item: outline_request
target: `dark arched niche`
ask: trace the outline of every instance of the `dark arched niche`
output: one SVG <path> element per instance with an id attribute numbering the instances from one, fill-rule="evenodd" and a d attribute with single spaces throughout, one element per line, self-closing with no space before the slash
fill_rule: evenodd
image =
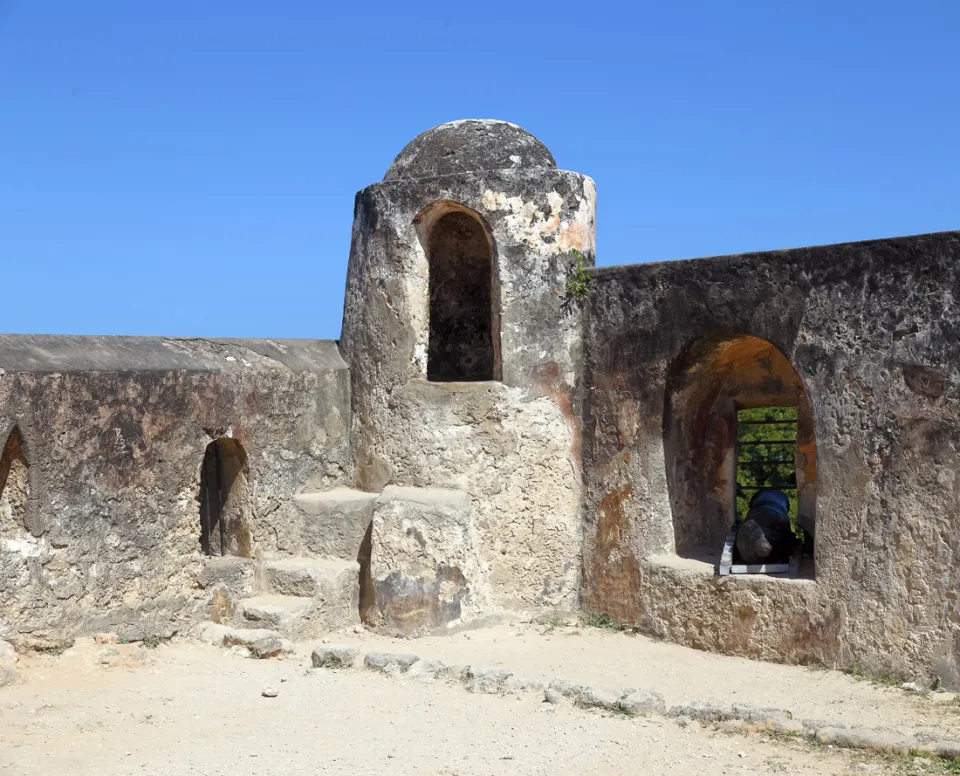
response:
<path id="1" fill-rule="evenodd" d="M 499 297 L 493 239 L 489 229 L 478 213 L 455 203 L 443 201 L 432 204 L 417 217 L 418 232 L 428 260 L 429 286 L 429 324 L 427 362 L 427 379 L 433 381 L 483 381 L 500 379 L 499 348 Z"/>
<path id="2" fill-rule="evenodd" d="M 0 456 L 0 536 L 18 538 L 27 530 L 26 519 L 26 512 L 29 496 L 28 463 L 24 453 L 23 439 L 19 428 L 15 426 L 9 433 Z"/>
<path id="3" fill-rule="evenodd" d="M 241 444 L 235 439 L 224 437 L 211 442 L 206 448 L 201 471 L 199 500 L 201 532 L 200 541 L 203 552 L 208 555 L 226 555 L 251 557 L 251 541 L 248 516 L 248 477 L 247 456 Z"/>
<path id="4" fill-rule="evenodd" d="M 677 555 L 713 561 L 735 520 L 738 410 L 763 407 L 796 407 L 797 421 L 795 459 L 796 495 L 798 522 L 812 536 L 815 532 L 816 498 L 816 449 L 811 406 L 801 380 L 789 360 L 772 343 L 756 337 L 735 335 L 702 339 L 683 352 L 672 364 L 668 374 L 664 413 L 664 452 Z"/>

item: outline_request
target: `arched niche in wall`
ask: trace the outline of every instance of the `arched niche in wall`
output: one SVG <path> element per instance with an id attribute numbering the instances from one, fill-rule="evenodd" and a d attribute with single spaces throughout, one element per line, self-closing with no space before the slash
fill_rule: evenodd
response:
<path id="1" fill-rule="evenodd" d="M 206 449 L 201 469 L 199 501 L 200 505 L 200 541 L 203 552 L 207 555 L 226 555 L 251 557 L 251 540 L 248 515 L 249 506 L 247 457 L 243 446 L 235 439 L 223 437 L 210 443 Z"/>
<path id="2" fill-rule="evenodd" d="M 478 213 L 453 201 L 442 200 L 433 203 L 419 213 L 415 221 L 419 237 L 427 258 L 429 279 L 429 323 L 427 357 L 427 378 L 433 382 L 500 380 L 499 288 L 495 244 L 489 227 Z"/>
<path id="3" fill-rule="evenodd" d="M 759 487 L 780 487 L 791 499 L 791 519 L 812 538 L 815 533 L 817 481 L 815 437 L 811 405 L 802 382 L 789 360 L 770 342 L 753 336 L 731 335 L 702 339 L 677 356 L 668 373 L 664 412 L 664 451 L 677 555 L 714 562 L 739 513 L 741 520 L 750 496 Z"/>
<path id="4" fill-rule="evenodd" d="M 0 458 L 0 536 L 10 538 L 20 538 L 27 530 L 26 513 L 30 492 L 28 473 L 29 466 L 25 453 L 22 435 L 18 427 L 14 426 L 7 436 Z"/>

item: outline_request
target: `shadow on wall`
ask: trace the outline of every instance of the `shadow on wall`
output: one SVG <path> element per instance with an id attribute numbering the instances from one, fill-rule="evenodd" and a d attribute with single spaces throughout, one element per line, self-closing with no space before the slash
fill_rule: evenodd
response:
<path id="1" fill-rule="evenodd" d="M 29 497 L 28 464 L 23 451 L 23 440 L 19 428 L 14 427 L 9 434 L 0 457 L 0 536 L 8 538 L 19 538 L 27 531 L 26 522 L 26 510 Z"/>
<path id="2" fill-rule="evenodd" d="M 816 454 L 812 410 L 802 382 L 789 360 L 771 343 L 753 336 L 730 335 L 701 339 L 681 354 L 672 364 L 668 374 L 665 398 L 663 435 L 667 475 L 677 555 L 704 560 L 717 554 L 736 519 L 738 410 L 766 407 L 796 407 L 794 465 L 797 490 L 787 494 L 796 501 L 797 522 L 806 532 L 815 537 L 816 493 Z"/>
<path id="3" fill-rule="evenodd" d="M 427 379 L 433 381 L 484 381 L 500 379 L 499 298 L 494 243 L 491 231 L 478 213 L 457 203 L 443 200 L 430 204 L 416 218 L 417 231 L 428 260 L 429 284 L 429 333 Z"/>
<path id="4" fill-rule="evenodd" d="M 205 555 L 229 555 L 243 557 L 251 557 L 251 541 L 248 514 L 249 505 L 247 456 L 241 444 L 234 439 L 225 437 L 213 441 L 207 446 L 202 464 L 198 499 L 200 506 L 200 544 Z"/>

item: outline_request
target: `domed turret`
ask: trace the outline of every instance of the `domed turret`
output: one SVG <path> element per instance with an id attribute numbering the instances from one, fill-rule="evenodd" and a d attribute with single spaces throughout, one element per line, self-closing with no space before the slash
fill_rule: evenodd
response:
<path id="1" fill-rule="evenodd" d="M 532 134 L 512 123 L 495 120 L 468 119 L 445 123 L 423 132 L 407 144 L 387 170 L 383 181 L 414 180 L 464 173 L 527 168 L 541 168 L 556 169 L 556 162 L 547 147 Z"/>

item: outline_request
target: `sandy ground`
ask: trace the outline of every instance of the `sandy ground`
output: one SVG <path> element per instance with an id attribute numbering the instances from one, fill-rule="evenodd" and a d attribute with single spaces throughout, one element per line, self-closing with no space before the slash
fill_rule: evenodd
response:
<path id="1" fill-rule="evenodd" d="M 336 640 L 357 644 L 362 651 L 379 650 L 407 651 L 453 664 L 475 664 L 509 667 L 515 674 L 545 682 L 557 677 L 613 689 L 631 688 L 660 691 L 668 705 L 697 700 L 742 703 L 790 710 L 797 719 L 826 720 L 846 725 L 886 729 L 906 734 L 927 731 L 951 738 L 960 738 L 960 706 L 951 694 L 919 694 L 855 679 L 840 672 L 781 665 L 707 653 L 634 635 L 591 628 L 554 628 L 520 624 L 467 632 L 454 636 L 408 640 L 386 639 L 367 632 L 337 636 Z"/>
<path id="2" fill-rule="evenodd" d="M 198 775 L 433 774 L 850 774 L 861 757 L 855 753 L 751 735 L 729 734 L 661 718 L 639 719 L 543 703 L 539 695 L 475 696 L 447 683 L 390 677 L 364 670 L 308 671 L 311 644 L 298 645 L 298 654 L 283 660 L 252 660 L 222 649 L 179 640 L 150 651 L 137 646 L 103 647 L 84 640 L 60 657 L 40 656 L 20 660 L 23 683 L 0 690 L 0 774 Z M 557 676 L 611 686 L 657 687 L 671 703 L 686 698 L 723 699 L 724 687 L 755 684 L 756 693 L 740 689 L 739 698 L 763 706 L 787 694 L 791 707 L 827 719 L 902 721 L 906 728 L 960 729 L 960 706 L 852 681 L 843 675 L 717 657 L 633 637 L 587 629 L 541 635 L 542 627 L 499 627 L 450 637 L 396 642 L 367 634 L 335 635 L 330 641 L 352 642 L 362 649 L 400 649 L 451 662 L 505 664 L 519 675 L 547 679 Z M 261 697 L 270 685 L 279 691 L 276 698 Z"/>

